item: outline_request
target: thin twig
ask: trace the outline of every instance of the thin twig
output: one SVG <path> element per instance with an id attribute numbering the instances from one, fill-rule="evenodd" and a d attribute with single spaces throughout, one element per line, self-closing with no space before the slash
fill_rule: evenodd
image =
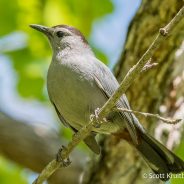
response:
<path id="1" fill-rule="evenodd" d="M 143 116 L 147 117 L 151 117 L 156 118 L 168 124 L 175 124 L 179 123 L 182 119 L 174 119 L 161 117 L 159 114 L 155 114 L 143 112 L 141 112 L 129 109 L 123 108 L 115 108 L 115 111 L 126 112 L 137 114 L 143 115 Z"/>
<path id="2" fill-rule="evenodd" d="M 72 151 L 80 142 L 82 140 L 92 131 L 92 128 L 98 124 L 98 122 L 91 120 L 90 123 L 80 129 L 77 133 L 73 135 L 72 139 L 69 143 L 67 147 L 62 151 L 60 156 L 63 160 L 67 159 Z M 42 171 L 38 177 L 33 183 L 34 184 L 41 184 L 48 178 L 60 167 L 61 167 L 61 163 L 55 159 L 49 163 Z"/>
<path id="3" fill-rule="evenodd" d="M 159 65 L 158 64 L 158 63 L 153 62 L 155 63 L 151 63 L 151 57 L 149 60 L 142 69 L 141 72 L 142 73 L 146 72 L 151 69 Z"/>
<path id="4" fill-rule="evenodd" d="M 86 126 L 85 126 L 81 129 L 73 136 L 72 140 L 68 145 L 63 151 L 61 154 L 62 161 L 68 158 L 72 150 L 76 147 L 78 143 L 84 139 L 92 130 L 94 126 L 97 126 L 104 122 L 103 120 L 109 113 L 115 105 L 118 100 L 122 95 L 129 87 L 133 82 L 140 74 L 147 61 L 151 58 L 158 47 L 165 39 L 168 34 L 176 25 L 183 18 L 184 12 L 184 7 L 182 7 L 175 17 L 170 21 L 168 25 L 163 28 L 160 29 L 159 34 L 158 34 L 153 42 L 138 62 L 138 63 L 131 68 L 121 83 L 119 87 L 115 92 L 104 105 L 99 113 L 99 121 L 95 121 L 94 117 Z M 57 169 L 61 166 L 61 163 L 56 161 L 57 160 L 53 160 L 44 168 L 38 177 L 35 181 L 34 184 L 41 184 L 45 180 Z"/>
<path id="5" fill-rule="evenodd" d="M 184 6 L 183 6 L 173 19 L 163 28 L 160 29 L 158 34 L 153 42 L 148 49 L 143 55 L 137 63 L 137 64 L 132 67 L 128 72 L 121 83 L 119 87 L 107 102 L 103 106 L 99 115 L 100 118 L 106 117 L 107 115 L 110 111 L 115 105 L 118 100 L 122 95 L 122 94 L 126 92 L 126 91 L 136 78 L 140 75 L 141 71 L 147 62 L 153 55 L 154 53 L 162 42 L 166 39 L 167 36 L 173 29 L 177 24 L 183 18 L 184 14 Z"/>

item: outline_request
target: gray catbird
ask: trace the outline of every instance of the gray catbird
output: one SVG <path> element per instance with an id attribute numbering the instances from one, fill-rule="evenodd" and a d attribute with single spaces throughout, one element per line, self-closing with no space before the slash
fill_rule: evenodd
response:
<path id="1" fill-rule="evenodd" d="M 96 58 L 88 43 L 80 31 L 73 27 L 65 25 L 58 25 L 50 28 L 48 27 L 32 24 L 31 27 L 45 34 L 48 38 L 51 44 L 53 52 L 52 61 L 49 68 L 47 79 L 47 86 L 50 99 L 62 123 L 70 128 L 75 132 L 85 125 L 89 122 L 90 115 L 94 113 L 97 108 L 102 107 L 109 97 L 112 95 L 119 85 L 116 79 L 108 67 Z M 95 133 L 113 134 L 129 141 L 140 153 L 154 172 L 165 176 L 160 179 L 164 180 L 168 180 L 168 173 L 178 173 L 184 171 L 184 163 L 182 160 L 147 133 L 134 115 L 130 113 L 113 112 L 108 115 L 106 123 L 102 124 L 100 128 L 94 128 L 93 131 L 84 141 L 96 154 L 100 153 L 100 149 L 95 139 Z M 129 108 L 129 104 L 125 95 L 123 95 L 117 104 L 118 107 Z"/>

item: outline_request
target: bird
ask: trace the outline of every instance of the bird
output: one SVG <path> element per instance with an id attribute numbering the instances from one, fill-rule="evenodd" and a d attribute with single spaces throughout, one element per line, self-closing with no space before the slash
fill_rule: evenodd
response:
<path id="1" fill-rule="evenodd" d="M 30 27 L 46 35 L 50 43 L 53 52 L 51 64 L 50 64 L 47 75 L 47 87 L 49 98 L 54 107 L 59 118 L 64 125 L 70 128 L 73 132 L 77 132 L 89 122 L 90 117 L 98 108 L 102 107 L 105 103 L 117 89 L 119 87 L 119 83 L 109 68 L 104 63 L 97 59 L 88 42 L 82 33 L 77 28 L 67 25 L 57 25 L 52 27 L 48 27 L 41 25 L 31 24 Z M 95 138 L 97 133 L 118 136 L 123 139 L 128 141 L 140 154 L 155 174 L 163 174 L 161 180 L 167 181 L 169 179 L 168 174 L 171 173 L 179 173 L 184 171 L 184 162 L 175 154 L 169 150 L 152 136 L 148 134 L 134 114 L 129 112 L 121 112 L 114 110 L 106 117 L 106 122 L 99 127 L 94 127 L 88 136 L 83 140 L 90 149 L 96 154 L 100 154 L 100 147 Z M 131 109 L 127 98 L 125 94 L 123 94 L 116 104 L 117 107 Z"/>

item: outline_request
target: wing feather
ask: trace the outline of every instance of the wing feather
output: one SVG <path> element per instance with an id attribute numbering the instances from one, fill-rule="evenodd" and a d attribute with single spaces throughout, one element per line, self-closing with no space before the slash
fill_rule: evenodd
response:
<path id="1" fill-rule="evenodd" d="M 96 62 L 97 67 L 94 74 L 94 80 L 96 84 L 100 89 L 104 95 L 107 99 L 111 97 L 111 96 L 119 86 L 119 84 L 116 79 L 108 68 L 108 67 L 99 61 Z M 119 113 L 125 120 L 127 128 L 131 136 L 134 143 L 137 144 L 138 144 L 138 138 L 136 128 L 137 120 L 133 114 L 131 113 L 125 112 L 123 113 Z M 117 106 L 125 108 L 130 109 L 130 107 L 127 99 L 124 93 L 118 102 L 117 101 Z"/>

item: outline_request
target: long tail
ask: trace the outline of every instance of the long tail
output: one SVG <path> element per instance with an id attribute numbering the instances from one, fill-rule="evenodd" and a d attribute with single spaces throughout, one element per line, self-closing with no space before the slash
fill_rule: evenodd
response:
<path id="1" fill-rule="evenodd" d="M 140 144 L 136 147 L 146 161 L 147 163 L 156 174 L 162 174 L 163 178 L 159 178 L 162 180 L 166 181 L 169 179 L 168 174 L 171 173 L 179 173 L 184 171 L 184 162 L 178 157 L 155 139 L 151 136 L 144 132 L 140 131 L 140 137 L 141 135 Z"/>

